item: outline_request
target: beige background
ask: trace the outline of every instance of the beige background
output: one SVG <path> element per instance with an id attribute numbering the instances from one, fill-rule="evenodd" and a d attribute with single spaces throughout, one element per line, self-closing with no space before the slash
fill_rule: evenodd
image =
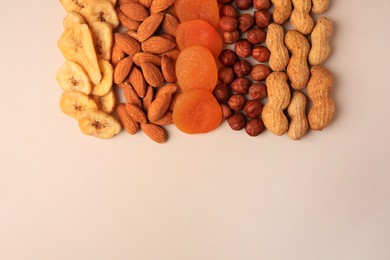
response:
<path id="1" fill-rule="evenodd" d="M 267 132 L 256 138 L 250 138 L 244 134 L 231 131 L 225 122 L 218 130 L 206 135 L 189 136 L 169 127 L 170 139 L 166 145 L 155 145 L 141 133 L 133 137 L 123 134 L 107 142 L 80 134 L 76 122 L 59 112 L 58 101 L 61 91 L 53 78 L 63 59 L 55 44 L 63 29 L 61 24 L 65 13 L 57 1 L 38 0 L 34 1 L 3 1 L 0 19 L 1 37 L 0 146 L 0 259 L 11 260 L 104 260 L 108 259 L 129 260 L 258 260 L 329 260 L 390 260 L 390 145 L 389 134 L 390 118 L 389 99 L 390 95 L 389 0 L 366 1 L 354 0 L 333 1 L 328 16 L 334 20 L 336 25 L 332 56 L 326 64 L 335 74 L 335 98 L 339 112 L 332 125 L 323 132 L 312 132 L 300 142 L 291 142 L 287 136 L 277 137 Z"/>

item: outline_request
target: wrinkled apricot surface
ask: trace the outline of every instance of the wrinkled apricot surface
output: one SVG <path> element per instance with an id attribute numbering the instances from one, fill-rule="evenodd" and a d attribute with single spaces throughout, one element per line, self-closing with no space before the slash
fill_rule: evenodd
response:
<path id="1" fill-rule="evenodd" d="M 210 23 L 214 28 L 218 28 L 219 24 L 219 12 L 218 5 L 216 0 L 176 0 L 175 5 L 175 9 L 178 16 L 180 22 L 183 22 L 191 20 L 200 19 L 204 20 Z"/>
<path id="2" fill-rule="evenodd" d="M 204 20 L 197 19 L 195 20 L 187 21 L 180 24 L 177 29 L 176 34 L 176 41 L 180 49 L 183 50 L 191 46 L 200 45 L 210 50 L 216 60 L 217 60 L 220 53 L 222 49 L 222 40 L 219 34 L 214 27 Z"/>
<path id="3" fill-rule="evenodd" d="M 205 133 L 212 131 L 219 126 L 222 120 L 222 114 L 220 106 L 213 94 L 206 90 L 200 89 L 194 89 L 185 92 L 180 95 L 177 100 L 173 112 L 173 121 L 177 128 L 183 132 L 190 134 Z"/>
<path id="4" fill-rule="evenodd" d="M 184 91 L 192 89 L 197 89 L 201 88 L 212 92 L 216 85 L 218 78 L 218 73 L 216 63 L 210 51 L 206 48 L 198 45 L 189 47 L 183 50 L 179 56 L 176 62 L 176 70 L 177 82 L 181 89 Z"/>

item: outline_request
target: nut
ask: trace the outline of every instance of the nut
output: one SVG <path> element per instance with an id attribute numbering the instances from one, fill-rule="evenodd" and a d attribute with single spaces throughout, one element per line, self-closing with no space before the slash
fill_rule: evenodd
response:
<path id="1" fill-rule="evenodd" d="M 236 42 L 234 49 L 238 57 L 244 58 L 250 56 L 252 52 L 252 45 L 249 41 L 245 39 L 241 39 Z"/>
<path id="2" fill-rule="evenodd" d="M 223 6 L 222 7 L 220 10 L 220 17 L 229 16 L 233 17 L 237 17 L 237 12 L 235 8 L 231 5 L 228 4 Z"/>
<path id="3" fill-rule="evenodd" d="M 235 74 L 240 77 L 249 75 L 252 69 L 252 67 L 250 63 L 248 61 L 244 60 L 239 60 L 234 64 L 233 69 Z"/>
<path id="4" fill-rule="evenodd" d="M 223 35 L 225 43 L 230 44 L 237 42 L 239 38 L 239 32 L 237 29 L 236 31 L 230 32 L 224 32 Z"/>
<path id="5" fill-rule="evenodd" d="M 286 22 L 290 17 L 292 10 L 292 5 L 291 0 L 272 0 L 272 2 L 274 5 L 273 18 L 274 22 L 278 24 L 282 24 Z"/>
<path id="6" fill-rule="evenodd" d="M 163 55 L 161 61 L 161 70 L 163 75 L 166 82 L 171 82 L 169 83 L 175 82 L 177 81 L 175 69 L 175 65 L 173 61 L 166 55 Z"/>
<path id="7" fill-rule="evenodd" d="M 254 48 L 253 47 L 252 53 L 252 57 L 259 62 L 268 62 L 270 57 L 270 52 L 266 47 L 262 46 L 258 46 Z"/>
<path id="8" fill-rule="evenodd" d="M 239 111 L 242 110 L 245 104 L 245 99 L 244 95 L 239 94 L 235 94 L 231 96 L 228 101 L 228 106 L 235 111 Z"/>
<path id="9" fill-rule="evenodd" d="M 263 108 L 262 104 L 259 101 L 255 100 L 250 100 L 248 101 L 247 101 L 244 107 L 244 110 L 248 118 L 257 118 L 261 115 Z"/>
<path id="10" fill-rule="evenodd" d="M 260 44 L 261 43 L 265 41 L 266 37 L 266 33 L 262 30 L 258 28 L 251 28 L 247 33 L 247 40 L 254 45 Z"/>
<path id="11" fill-rule="evenodd" d="M 242 10 L 249 9 L 251 6 L 252 8 L 252 0 L 234 0 L 235 3 L 238 9 Z"/>
<path id="12" fill-rule="evenodd" d="M 222 103 L 227 101 L 229 99 L 230 95 L 229 86 L 228 88 L 227 84 L 219 84 L 214 88 L 213 93 L 214 97 L 218 100 L 217 101 Z"/>
<path id="13" fill-rule="evenodd" d="M 228 84 L 229 84 L 234 80 L 235 76 L 233 69 L 234 68 L 228 67 L 221 67 L 218 71 L 218 79 L 222 82 Z"/>
<path id="14" fill-rule="evenodd" d="M 232 114 L 232 110 L 225 104 L 220 104 L 220 105 L 222 112 L 222 116 L 224 120 L 228 119 Z"/>
<path id="15" fill-rule="evenodd" d="M 232 82 L 230 86 L 233 91 L 237 94 L 247 94 L 248 92 L 248 90 L 251 84 L 251 82 L 248 78 L 242 77 L 238 77 L 240 78 L 237 78 Z"/>
<path id="16" fill-rule="evenodd" d="M 311 11 L 315 14 L 321 14 L 325 12 L 328 8 L 329 4 L 329 0 L 312 0 L 312 7 Z"/>
<path id="17" fill-rule="evenodd" d="M 330 47 L 329 42 L 332 35 L 333 30 L 333 26 L 331 21 L 328 18 L 322 17 L 318 19 L 317 24 L 313 30 L 311 36 L 312 43 L 312 47 L 309 53 L 309 61 L 311 65 L 320 65 L 326 60 L 329 55 L 330 51 Z"/>
<path id="18" fill-rule="evenodd" d="M 113 75 L 114 82 L 115 84 L 119 84 L 123 82 L 126 78 L 130 72 L 131 68 L 132 68 L 133 62 L 132 56 L 129 56 L 119 61 L 117 65 L 115 67 Z"/>
<path id="19" fill-rule="evenodd" d="M 262 10 L 257 10 L 259 11 L 255 11 L 255 13 L 254 13 L 256 25 L 260 28 L 265 28 L 269 25 L 271 17 L 271 15 L 268 11 Z"/>
<path id="20" fill-rule="evenodd" d="M 246 32 L 255 24 L 253 16 L 247 13 L 244 14 L 241 14 L 238 19 L 238 23 L 239 25 L 238 27 L 241 32 Z"/>
<path id="21" fill-rule="evenodd" d="M 154 141 L 161 144 L 166 142 L 168 138 L 167 132 L 162 127 L 155 124 L 147 123 L 143 123 L 145 124 L 141 124 L 141 128 L 147 136 L 153 140 Z"/>
<path id="22" fill-rule="evenodd" d="M 245 130 L 248 135 L 254 137 L 260 135 L 264 130 L 265 129 L 263 121 L 260 119 L 250 119 L 247 123 L 245 127 Z"/>
<path id="23" fill-rule="evenodd" d="M 137 34 L 139 41 L 144 41 L 153 35 L 160 25 L 163 20 L 164 16 L 164 14 L 160 13 L 153 13 L 141 23 L 142 24 L 138 27 Z"/>
<path id="24" fill-rule="evenodd" d="M 121 104 L 123 103 L 117 105 L 116 110 L 119 118 L 124 128 L 129 134 L 133 135 L 137 133 L 140 127 L 138 122 L 133 119 L 126 111 L 125 104 Z"/>
<path id="25" fill-rule="evenodd" d="M 242 130 L 245 127 L 247 119 L 246 118 L 243 113 L 238 112 L 236 113 L 235 113 L 228 118 L 228 123 L 231 128 L 232 129 L 236 131 Z"/>
<path id="26" fill-rule="evenodd" d="M 290 104 L 287 111 L 290 118 L 290 123 L 288 133 L 289 137 L 293 140 L 299 140 L 307 133 L 308 129 L 308 121 L 306 115 L 306 96 L 302 92 L 298 91 L 294 91 L 291 100 Z"/>
<path id="27" fill-rule="evenodd" d="M 274 23 L 269 25 L 266 40 L 266 44 L 270 51 L 270 55 L 269 64 L 273 71 L 282 71 L 286 68 L 289 61 L 289 52 L 285 45 L 284 40 L 284 30 L 282 26 Z"/>
<path id="28" fill-rule="evenodd" d="M 142 51 L 147 52 L 155 54 L 161 54 L 168 51 L 172 49 L 176 46 L 175 42 L 173 41 L 160 36 L 153 36 L 146 40 L 147 41 L 142 42 Z"/>
<path id="29" fill-rule="evenodd" d="M 310 14 L 312 1 L 310 0 L 292 0 L 292 5 L 293 3 L 294 8 L 291 14 L 290 19 L 291 24 L 295 27 L 296 30 L 305 35 L 310 34 L 312 31 L 314 27 L 314 22 Z"/>
<path id="30" fill-rule="evenodd" d="M 159 68 L 151 63 L 145 62 L 144 61 L 141 66 L 144 77 L 147 83 L 153 87 L 158 87 L 162 86 L 164 82 L 164 78 L 162 73 Z"/>
<path id="31" fill-rule="evenodd" d="M 263 64 L 258 64 L 254 66 L 253 67 L 250 73 L 251 78 L 256 81 L 262 81 L 266 79 L 270 72 L 270 68 L 267 66 Z"/>
<path id="32" fill-rule="evenodd" d="M 235 17 L 229 16 L 224 16 L 220 18 L 219 26 L 220 24 L 220 29 L 225 32 L 232 32 L 236 30 L 238 25 L 238 21 Z"/>
<path id="33" fill-rule="evenodd" d="M 219 61 L 220 61 L 222 65 L 229 67 L 233 66 L 237 60 L 237 54 L 232 51 L 227 49 L 223 49 L 225 50 L 222 50 L 219 56 Z"/>
<path id="34" fill-rule="evenodd" d="M 264 99 L 267 95 L 267 91 L 266 86 L 264 83 L 256 82 L 250 86 L 248 91 L 250 98 L 252 98 L 254 100 L 259 100 Z"/>
<path id="35" fill-rule="evenodd" d="M 261 10 L 265 10 L 270 8 L 271 6 L 270 0 L 253 0 L 253 5 L 256 9 Z"/>
<path id="36" fill-rule="evenodd" d="M 147 114 L 148 119 L 152 122 L 154 122 L 162 118 L 168 110 L 170 106 L 172 98 L 172 94 L 168 93 L 167 93 L 160 95 L 150 104 L 148 109 Z"/>

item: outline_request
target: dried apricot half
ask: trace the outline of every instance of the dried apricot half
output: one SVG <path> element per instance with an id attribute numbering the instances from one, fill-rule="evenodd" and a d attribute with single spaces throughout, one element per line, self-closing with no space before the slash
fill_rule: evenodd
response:
<path id="1" fill-rule="evenodd" d="M 219 10 L 218 5 L 216 0 L 176 0 L 175 5 L 175 9 L 178 17 L 181 22 L 189 21 L 190 20 L 201 19 L 206 21 L 210 23 L 214 28 L 218 28 L 219 24 Z"/>

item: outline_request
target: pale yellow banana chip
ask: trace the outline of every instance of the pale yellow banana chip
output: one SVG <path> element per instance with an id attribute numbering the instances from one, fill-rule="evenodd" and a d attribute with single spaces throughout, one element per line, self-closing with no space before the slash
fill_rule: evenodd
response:
<path id="1" fill-rule="evenodd" d="M 78 64 L 72 61 L 65 61 L 58 71 L 57 70 L 56 78 L 58 85 L 65 91 L 70 91 L 74 90 L 79 91 L 87 95 L 91 93 L 92 89 L 92 85 L 86 73 L 82 67 Z"/>
<path id="2" fill-rule="evenodd" d="M 111 113 L 114 111 L 116 104 L 116 97 L 114 92 L 112 88 L 106 95 L 102 96 L 93 96 L 93 98 L 97 104 L 99 109 L 107 113 Z"/>
<path id="3" fill-rule="evenodd" d="M 102 59 L 109 60 L 111 59 L 111 52 L 113 45 L 113 30 L 111 25 L 105 22 L 94 22 L 90 24 L 90 27 L 95 48 L 95 49 L 98 59 Z"/>
<path id="4" fill-rule="evenodd" d="M 111 90 L 113 82 L 113 68 L 110 62 L 109 62 L 105 60 L 100 60 L 99 63 L 99 67 L 102 75 L 102 79 L 100 83 L 98 84 L 93 86 L 92 94 L 98 96 L 103 96 L 105 95 Z"/>
<path id="5" fill-rule="evenodd" d="M 110 1 L 106 0 L 95 0 L 94 2 L 90 4 L 86 4 L 84 8 L 80 10 L 81 15 L 83 16 L 86 21 L 90 24 L 94 22 L 106 22 L 110 24 L 113 28 L 116 28 L 119 24 L 119 20 L 113 4 Z"/>
<path id="6" fill-rule="evenodd" d="M 78 13 L 74 11 L 70 11 L 65 17 L 63 21 L 63 25 L 65 29 L 70 28 L 75 24 L 84 24 L 86 23 L 83 17 Z"/>
<path id="7" fill-rule="evenodd" d="M 64 92 L 61 97 L 60 100 L 60 108 L 62 112 L 76 119 L 78 119 L 81 112 L 92 109 L 98 109 L 98 107 L 96 103 L 93 99 L 81 92 L 77 91 L 71 91 L 67 92 Z"/>
<path id="8" fill-rule="evenodd" d="M 67 12 L 75 11 L 76 12 L 80 12 L 85 6 L 86 1 L 84 0 L 60 0 L 61 3 Z"/>
<path id="9" fill-rule="evenodd" d="M 85 134 L 93 136 L 100 138 L 105 139 L 111 138 L 120 132 L 121 126 L 119 122 L 112 116 L 102 111 L 98 110 L 84 110 L 80 115 L 78 119 L 79 126 L 81 131 Z"/>

